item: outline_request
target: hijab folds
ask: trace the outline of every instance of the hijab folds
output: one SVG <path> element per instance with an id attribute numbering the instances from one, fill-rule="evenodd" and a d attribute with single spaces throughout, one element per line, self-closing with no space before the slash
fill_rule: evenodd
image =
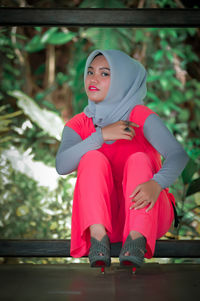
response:
<path id="1" fill-rule="evenodd" d="M 123 52 L 118 50 L 94 50 L 89 56 L 86 63 L 84 74 L 84 81 L 86 77 L 88 69 L 92 61 L 97 54 L 100 53 L 105 57 L 108 62 L 110 69 L 111 73 L 111 77 L 110 86 L 107 94 L 104 100 L 96 104 L 96 103 L 88 99 L 88 105 L 85 107 L 84 112 L 87 116 L 93 118 L 93 123 L 99 126 L 99 127 L 103 127 L 109 124 L 116 122 L 120 120 L 128 120 L 130 113 L 135 106 L 139 104 L 143 104 L 143 100 L 146 95 L 147 90 L 146 87 L 146 79 L 147 73 L 145 69 L 142 64 L 129 56 Z"/>

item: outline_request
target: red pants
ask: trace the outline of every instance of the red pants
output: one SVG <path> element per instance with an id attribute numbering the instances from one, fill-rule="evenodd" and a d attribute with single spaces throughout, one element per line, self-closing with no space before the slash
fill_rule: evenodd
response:
<path id="1" fill-rule="evenodd" d="M 146 208 L 135 210 L 130 210 L 131 200 L 130 195 L 138 185 L 152 179 L 153 175 L 153 168 L 149 159 L 145 153 L 139 152 L 130 155 L 125 163 L 122 177 L 122 181 L 113 174 L 112 165 L 104 154 L 97 150 L 86 152 L 79 164 L 76 187 L 75 186 L 72 219 L 71 252 L 72 257 L 80 257 L 88 254 L 90 246 L 90 234 L 89 227 L 94 224 L 101 224 L 105 227 L 111 242 L 120 242 L 124 243 L 129 233 L 133 230 L 141 233 L 146 239 L 147 243 L 146 247 L 147 251 L 144 257 L 151 258 L 154 252 L 156 239 L 162 237 L 169 229 L 172 223 L 174 216 L 173 209 L 167 189 L 162 190 L 157 201 L 152 209 L 146 213 Z"/>

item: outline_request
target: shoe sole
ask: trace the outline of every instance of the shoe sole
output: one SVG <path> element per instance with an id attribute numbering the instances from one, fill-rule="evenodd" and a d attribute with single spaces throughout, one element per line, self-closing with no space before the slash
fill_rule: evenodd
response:
<path id="1" fill-rule="evenodd" d="M 120 258 L 120 266 L 127 267 L 132 267 L 130 266 L 138 268 L 141 267 L 142 263 L 143 265 L 143 260 L 138 259 L 137 257 L 131 256 L 131 258 L 127 259 L 126 257 L 128 256 L 124 256 Z"/>
<path id="2" fill-rule="evenodd" d="M 97 260 L 90 264 L 92 268 L 93 267 L 109 267 L 111 265 L 111 261 L 108 263 L 106 263 L 108 262 L 100 259 L 98 260 Z"/>

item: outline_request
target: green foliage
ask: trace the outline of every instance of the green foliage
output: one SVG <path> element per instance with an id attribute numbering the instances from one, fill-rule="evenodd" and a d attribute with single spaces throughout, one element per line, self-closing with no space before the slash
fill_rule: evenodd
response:
<path id="1" fill-rule="evenodd" d="M 192 159 L 190 159 L 187 165 L 182 174 L 183 183 L 186 184 L 191 183 L 192 179 L 192 178 L 194 174 L 197 170 L 197 167 L 195 163 Z"/>
<path id="2" fill-rule="evenodd" d="M 173 0 L 157 0 L 155 1 L 157 5 L 161 8 L 165 8 L 166 6 L 166 5 L 170 7 L 171 8 L 176 8 L 177 6 L 176 2 Z"/>
<path id="3" fill-rule="evenodd" d="M 131 46 L 133 42 L 133 40 L 131 36 L 132 30 L 125 29 L 121 28 L 94 28 L 90 28 L 82 31 L 82 36 L 87 39 L 94 44 L 96 49 L 117 49 L 119 48 L 124 51 L 129 53 L 131 49 Z M 127 36 L 129 36 L 129 39 L 126 39 Z"/>
<path id="4" fill-rule="evenodd" d="M 108 0 L 110 1 L 104 0 L 85 0 L 78 6 L 81 8 L 126 8 L 126 6 L 121 2 L 123 1 L 117 0 Z"/>
<path id="5" fill-rule="evenodd" d="M 186 196 L 189 196 L 194 194 L 198 192 L 200 192 L 200 176 L 199 178 L 192 181 L 189 186 L 187 191 Z"/>
<path id="6" fill-rule="evenodd" d="M 8 30 L 4 29 L 0 29 L 0 53 L 2 57 L 1 62 L 1 84 L 0 99 L 4 98 L 3 97 L 3 93 L 5 93 L 10 90 L 15 89 L 19 89 L 23 83 L 23 79 L 18 77 L 20 76 L 20 71 L 15 64 L 16 53 L 15 52 L 15 47 L 20 48 L 19 45 L 22 45 L 18 42 L 17 44 L 15 40 L 12 40 L 13 35 L 10 31 L 8 35 Z M 19 39 L 21 40 L 21 35 Z"/>
<path id="7" fill-rule="evenodd" d="M 48 135 L 55 138 L 59 140 L 61 139 L 61 135 L 63 128 L 64 125 L 62 121 L 59 116 L 58 116 L 53 112 L 49 111 L 45 109 L 41 109 L 34 101 L 34 100 L 29 97 L 22 92 L 20 91 L 13 91 L 8 93 L 10 95 L 17 98 L 18 100 L 18 105 L 30 119 L 36 123 L 44 132 L 48 133 Z"/>
<path id="8" fill-rule="evenodd" d="M 0 238 L 33 238 L 37 239 L 46 238 L 44 239 L 53 238 L 69 238 L 70 236 L 71 197 L 72 184 L 61 179 L 58 188 L 50 192 L 48 188 L 38 187 L 37 182 L 20 173 L 13 170 L 9 162 L 4 160 L 2 172 L 4 189 L 1 195 L 1 201 Z"/>
<path id="9" fill-rule="evenodd" d="M 42 186 L 38 179 L 42 177 L 41 172 L 44 172 L 37 166 L 51 166 L 55 173 L 55 154 L 63 125 L 63 122 L 59 116 L 53 112 L 40 107 L 33 99 L 22 92 L 23 88 L 23 75 L 16 71 L 21 69 L 19 58 L 16 53 L 11 36 L 12 32 L 7 29 L 0 32 L 5 35 L 1 38 L 2 46 L 7 45 L 7 52 L 4 47 L 0 47 L 0 54 L 8 58 L 3 60 L 2 67 L 3 72 L 2 83 L 0 92 L 2 102 L 7 105 L 2 105 L 0 109 L 1 158 L 0 189 L 0 238 L 70 238 L 70 232 L 71 206 L 72 200 L 74 174 L 60 179 L 53 190 L 47 186 Z M 22 152 L 21 159 L 17 159 L 16 154 L 13 150 L 14 146 Z M 23 39 L 18 35 L 14 36 L 24 41 L 28 38 Z M 27 48 L 23 45 L 17 49 L 22 49 Z M 14 55 L 7 57 L 7 53 Z M 7 159 L 12 157 L 12 165 L 10 160 Z M 16 109 L 21 107 L 21 112 Z M 61 78 L 60 83 L 65 82 Z M 7 41 L 3 45 L 3 41 Z"/>
<path id="10" fill-rule="evenodd" d="M 4 106 L 0 106 L 0 138 L 1 136 L 0 145 L 0 151 L 2 150 L 6 142 L 9 142 L 7 141 L 11 140 L 11 136 L 8 135 L 9 131 L 11 130 L 10 126 L 13 118 L 20 115 L 21 113 L 21 111 L 18 111 L 13 113 L 5 114 L 6 108 L 5 104 Z"/>
<path id="11" fill-rule="evenodd" d="M 53 27 L 44 32 L 42 35 L 40 30 L 26 45 L 25 48 L 26 51 L 31 53 L 36 52 L 42 50 L 46 47 L 47 44 L 57 45 L 61 45 L 67 43 L 73 39 L 76 35 L 77 34 L 68 31 L 68 30 L 65 32 L 59 31 L 59 28 Z"/>

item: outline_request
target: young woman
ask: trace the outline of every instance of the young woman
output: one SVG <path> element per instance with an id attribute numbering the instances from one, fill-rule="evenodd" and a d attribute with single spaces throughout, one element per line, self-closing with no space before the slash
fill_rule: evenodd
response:
<path id="1" fill-rule="evenodd" d="M 175 200 L 168 188 L 180 174 L 188 161 L 188 157 L 182 147 L 162 122 L 158 115 L 143 104 L 143 100 L 146 94 L 146 71 L 140 63 L 119 50 L 95 50 L 89 56 L 86 63 L 84 76 L 85 88 L 88 98 L 88 105 L 83 112 L 73 117 L 64 127 L 61 144 L 56 157 L 56 167 L 59 174 L 67 174 L 77 169 L 77 180 L 74 195 L 72 215 L 71 246 L 71 256 L 78 257 L 88 254 L 91 266 L 96 266 L 100 263 L 109 266 L 111 262 L 110 257 L 110 242 L 122 242 L 123 246 L 119 257 L 121 265 L 129 263 L 135 266 L 141 266 L 145 257 L 150 259 L 154 253 L 156 240 L 164 235 L 169 229 L 174 218 L 174 210 Z M 161 154 L 165 160 L 162 167 L 161 163 Z"/>

